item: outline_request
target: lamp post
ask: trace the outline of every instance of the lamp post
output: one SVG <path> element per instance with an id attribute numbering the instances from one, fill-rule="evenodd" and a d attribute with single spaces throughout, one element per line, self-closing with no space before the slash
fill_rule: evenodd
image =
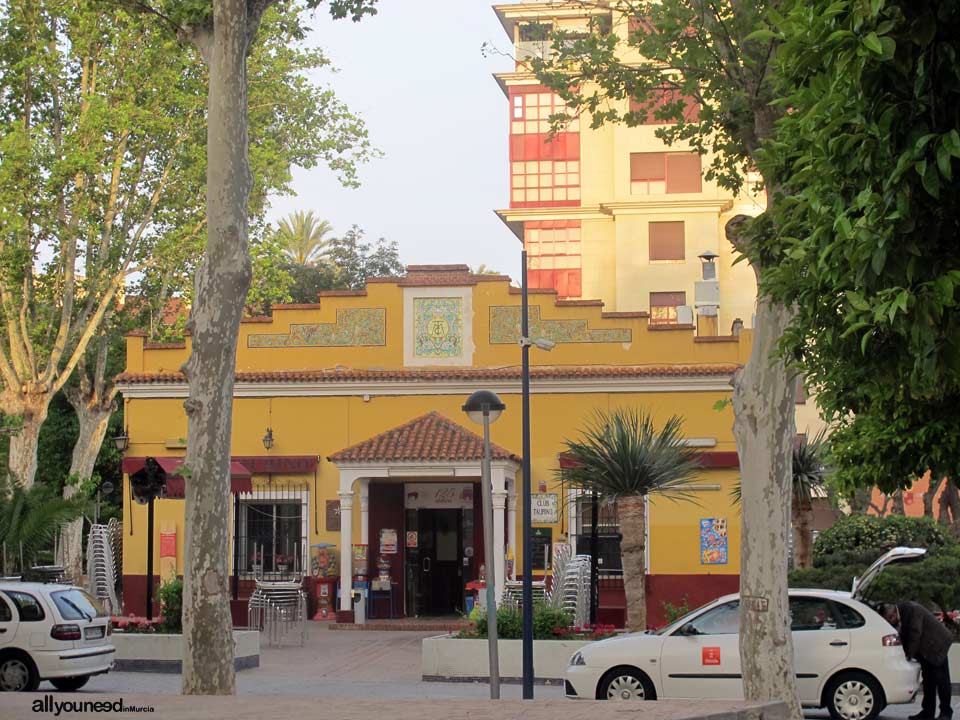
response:
<path id="1" fill-rule="evenodd" d="M 483 425 L 484 437 L 484 453 L 481 469 L 481 486 L 484 532 L 484 552 L 487 571 L 485 576 L 488 637 L 488 646 L 490 681 L 490 699 L 500 699 L 500 683 L 498 653 L 497 616 L 494 564 L 495 544 L 493 534 L 493 518 L 491 476 L 491 451 L 489 425 L 498 419 L 505 406 L 497 395 L 491 391 L 478 390 L 468 398 L 462 409 L 473 422 Z"/>
<path id="2" fill-rule="evenodd" d="M 521 378 L 522 408 L 522 554 L 523 566 L 522 589 L 522 699 L 534 699 L 533 632 L 532 559 L 532 532 L 530 442 L 530 376 L 529 355 L 530 347 L 535 346 L 548 352 L 555 346 L 554 342 L 544 338 L 530 339 L 529 332 L 527 253 L 524 249 L 521 254 L 521 335 L 519 342 L 522 352 Z"/>
<path id="3" fill-rule="evenodd" d="M 131 490 L 134 500 L 139 504 L 146 504 L 148 508 L 147 551 L 147 570 L 146 617 L 152 620 L 153 600 L 153 564 L 154 542 L 154 511 L 155 499 L 163 494 L 166 480 L 166 473 L 154 457 L 146 457 L 143 469 L 130 476 Z"/>

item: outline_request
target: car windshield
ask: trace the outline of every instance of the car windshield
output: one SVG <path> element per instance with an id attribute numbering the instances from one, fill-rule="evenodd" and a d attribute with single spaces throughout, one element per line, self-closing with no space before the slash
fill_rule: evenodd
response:
<path id="1" fill-rule="evenodd" d="M 84 619 L 89 620 L 95 617 L 104 617 L 108 614 L 99 602 L 83 590 L 74 588 L 67 590 L 53 592 L 51 595 L 62 617 L 67 620 L 79 620 Z"/>
<path id="2" fill-rule="evenodd" d="M 667 625 L 653 632 L 653 634 L 660 635 L 666 635 L 678 628 L 690 620 L 695 615 L 699 613 L 709 606 L 714 604 L 716 600 L 712 600 L 690 611 Z"/>

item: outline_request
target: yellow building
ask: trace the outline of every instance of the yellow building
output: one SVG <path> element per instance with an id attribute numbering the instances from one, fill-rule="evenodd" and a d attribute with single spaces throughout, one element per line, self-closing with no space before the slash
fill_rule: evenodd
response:
<path id="1" fill-rule="evenodd" d="M 623 406 L 648 408 L 660 423 L 675 412 L 685 417 L 685 441 L 701 450 L 704 469 L 694 488 L 696 504 L 653 499 L 649 512 L 649 608 L 652 622 L 662 618 L 662 601 L 699 603 L 736 587 L 739 567 L 740 516 L 729 495 L 738 473 L 730 410 L 715 411 L 715 402 L 730 396 L 730 375 L 748 358 L 751 332 L 721 337 L 697 337 L 690 327 L 652 323 L 646 312 L 604 312 L 600 302 L 559 300 L 551 290 L 531 294 L 531 336 L 556 342 L 551 353 L 532 348 L 532 488 L 536 507 L 534 567 L 511 566 L 510 558 L 519 558 L 520 376 L 520 295 L 505 276 L 472 275 L 466 266 L 411 266 L 405 279 L 371 280 L 365 291 L 323 293 L 319 304 L 278 306 L 271 317 L 244 320 L 239 339 L 232 432 L 232 542 L 229 562 L 236 596 L 242 600 L 256 576 L 315 574 L 332 558 L 375 579 L 381 555 L 391 580 L 394 615 L 442 615 L 465 610 L 465 585 L 479 577 L 481 565 L 490 566 L 500 588 L 510 575 L 548 576 L 551 545 L 584 536 L 589 517 L 577 492 L 561 482 L 561 449 L 597 411 Z M 125 460 L 123 573 L 125 612 L 144 613 L 147 558 L 147 508 L 131 500 L 130 476 L 142 473 L 152 457 L 166 473 L 166 497 L 157 500 L 153 568 L 179 573 L 183 566 L 184 479 L 176 477 L 185 451 L 187 385 L 179 371 L 191 344 L 155 344 L 133 334 L 127 340 L 127 367 L 120 379 L 130 444 Z M 469 394 L 480 388 L 496 391 L 508 407 L 492 427 L 494 528 L 484 528 L 479 503 L 481 437 L 460 408 Z M 482 539 L 488 530 L 494 533 L 495 557 L 486 563 Z M 340 619 L 352 617 L 349 592 L 339 598 Z M 616 596 L 611 590 L 604 609 L 614 621 Z M 388 592 L 374 611 L 387 615 Z M 332 546 L 324 558 L 315 557 L 320 544 Z"/>
<path id="2" fill-rule="evenodd" d="M 494 9 L 513 45 L 516 70 L 494 76 L 510 102 L 510 203 L 498 213 L 528 251 L 530 288 L 555 288 L 562 299 L 600 298 L 608 311 L 648 311 L 651 323 L 700 325 L 708 335 L 728 332 L 736 318 L 752 328 L 756 293 L 755 275 L 746 263 L 734 264 L 734 252 L 723 231 L 726 221 L 738 213 L 755 215 L 763 210 L 763 196 L 747 194 L 738 197 L 701 177 L 712 156 L 700 156 L 682 143 L 667 147 L 653 134 L 662 123 L 648 116 L 648 123 L 631 128 L 614 124 L 591 130 L 588 116 L 574 121 L 548 142 L 548 115 L 566 111 L 559 97 L 537 83 L 525 60 L 550 53 L 549 32 L 556 30 L 587 33 L 591 15 L 603 30 L 619 37 L 626 44 L 629 20 L 603 2 L 582 4 L 557 1 L 496 5 Z M 717 256 L 703 269 L 699 255 Z M 629 100 L 624 100 L 619 110 L 627 112 Z M 696 112 L 695 101 L 689 100 L 691 112 Z"/>

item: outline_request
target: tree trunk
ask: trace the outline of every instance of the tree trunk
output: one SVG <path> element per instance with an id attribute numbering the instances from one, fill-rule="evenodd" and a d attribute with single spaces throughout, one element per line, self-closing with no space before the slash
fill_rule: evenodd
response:
<path id="1" fill-rule="evenodd" d="M 66 397 L 77 414 L 79 429 L 78 437 L 73 449 L 69 474 L 70 481 L 64 487 L 63 496 L 68 499 L 75 494 L 78 488 L 74 481 L 83 482 L 92 476 L 96 461 L 109 425 L 110 419 L 116 408 L 113 396 L 102 402 L 97 394 L 85 394 L 78 388 L 65 389 Z M 66 568 L 73 579 L 78 582 L 83 572 L 83 548 L 82 541 L 83 519 L 82 517 L 63 525 L 59 562 Z"/>
<path id="2" fill-rule="evenodd" d="M 647 629 L 646 620 L 647 615 L 646 610 L 645 584 L 646 572 L 645 558 L 646 542 L 646 519 L 645 515 L 646 501 L 645 496 L 627 496 L 617 499 L 618 518 L 622 535 L 621 550 L 624 589 L 626 598 L 626 623 L 629 630 L 642 632 Z"/>
<path id="3" fill-rule="evenodd" d="M 852 513 L 866 513 L 871 506 L 871 500 L 873 488 L 857 488 L 852 494 L 849 500 L 849 508 Z"/>
<path id="4" fill-rule="evenodd" d="M 891 514 L 905 516 L 905 507 L 903 491 L 899 490 L 892 495 L 892 503 Z"/>
<path id="5" fill-rule="evenodd" d="M 235 694 L 234 649 L 228 587 L 229 528 L 229 468 L 236 347 L 243 304 L 252 275 L 248 249 L 247 204 L 252 181 L 248 166 L 246 71 L 245 61 L 251 35 L 246 0 L 214 0 L 213 32 L 198 40 L 209 66 L 207 211 L 208 239 L 203 261 L 197 273 L 195 299 L 188 324 L 193 340 L 192 353 L 183 369 L 189 382 L 189 397 L 185 404 L 188 421 L 183 628 L 184 644 L 182 694 L 222 695 Z"/>
<path id="6" fill-rule="evenodd" d="M 947 478 L 940 499 L 938 522 L 945 527 L 956 537 L 960 537 L 960 495 L 954 478 Z"/>
<path id="7" fill-rule="evenodd" d="M 812 568 L 813 537 L 812 526 L 813 509 L 810 500 L 801 500 L 797 505 L 794 515 L 795 521 L 796 541 L 794 547 L 794 568 Z"/>
<path id="8" fill-rule="evenodd" d="M 778 343 L 794 312 L 761 296 L 758 300 L 752 351 L 747 365 L 736 372 L 733 383 L 734 431 L 740 461 L 742 523 L 740 590 L 741 594 L 740 655 L 745 699 L 752 702 L 787 702 L 791 717 L 799 720 L 802 715 L 795 675 L 787 587 L 787 534 L 790 530 L 792 490 L 792 455 L 795 438 L 795 387 L 778 352 Z M 739 216 L 728 223 L 727 234 L 738 250 L 744 248 L 737 227 L 747 219 Z M 755 262 L 754 268 L 760 280 L 761 268 Z"/>
<path id="9" fill-rule="evenodd" d="M 38 443 L 40 430 L 47 417 L 50 403 L 53 397 L 52 393 L 35 393 L 21 399 L 17 399 L 12 402 L 7 402 L 5 397 L 2 406 L 7 414 L 22 415 L 23 420 L 19 430 L 10 436 L 8 465 L 9 471 L 14 480 L 27 490 L 34 484 L 38 463 Z"/>
<path id="10" fill-rule="evenodd" d="M 934 519 L 934 502 L 939 491 L 944 482 L 944 478 L 935 481 L 931 476 L 928 483 L 928 487 L 927 491 L 923 493 L 922 497 L 923 507 L 923 513 L 924 517 Z"/>

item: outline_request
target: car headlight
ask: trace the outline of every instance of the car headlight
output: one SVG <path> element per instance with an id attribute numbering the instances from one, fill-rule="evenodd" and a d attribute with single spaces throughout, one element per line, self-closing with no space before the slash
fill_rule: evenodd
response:
<path id="1" fill-rule="evenodd" d="M 585 666 L 586 664 L 585 660 L 581 652 L 577 651 L 572 657 L 570 661 L 570 666 Z"/>

